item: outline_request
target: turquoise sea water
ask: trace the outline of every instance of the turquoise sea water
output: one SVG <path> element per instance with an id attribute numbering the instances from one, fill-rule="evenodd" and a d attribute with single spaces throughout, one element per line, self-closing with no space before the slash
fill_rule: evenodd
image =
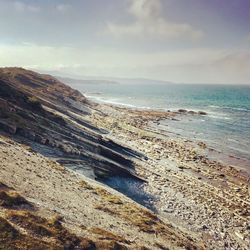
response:
<path id="1" fill-rule="evenodd" d="M 202 141 L 206 142 L 208 146 L 215 149 L 224 155 L 231 156 L 226 160 L 231 159 L 233 165 L 241 165 L 250 169 L 250 86 L 228 85 L 211 85 L 171 84 L 167 85 L 157 84 L 150 85 L 136 84 L 132 85 L 112 84 L 86 84 L 84 85 L 76 85 L 74 86 L 92 99 L 97 101 L 123 105 L 130 107 L 147 108 L 166 110 L 173 110 L 184 109 L 197 111 L 200 110 L 208 112 L 208 116 L 195 116 L 189 115 L 180 117 L 181 121 L 166 121 L 161 123 L 161 129 L 163 128 L 177 136 L 184 137 L 188 139 Z"/>

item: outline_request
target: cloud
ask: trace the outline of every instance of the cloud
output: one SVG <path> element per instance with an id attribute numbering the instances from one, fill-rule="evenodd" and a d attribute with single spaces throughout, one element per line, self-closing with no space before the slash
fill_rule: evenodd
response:
<path id="1" fill-rule="evenodd" d="M 163 17 L 161 10 L 163 7 L 160 0 L 129 0 L 129 4 L 128 13 L 134 17 L 135 21 L 131 23 L 127 24 L 119 24 L 112 22 L 107 23 L 106 31 L 116 37 L 130 36 L 139 37 L 166 38 L 167 39 L 185 37 L 193 39 L 198 39 L 203 36 L 203 32 L 194 28 L 190 24 L 184 23 L 178 23 L 172 22 Z"/>
<path id="2" fill-rule="evenodd" d="M 22 12 L 24 11 L 35 12 L 39 12 L 41 10 L 40 7 L 33 5 L 27 4 L 20 1 L 15 1 L 13 4 L 15 9 L 18 11 Z"/>

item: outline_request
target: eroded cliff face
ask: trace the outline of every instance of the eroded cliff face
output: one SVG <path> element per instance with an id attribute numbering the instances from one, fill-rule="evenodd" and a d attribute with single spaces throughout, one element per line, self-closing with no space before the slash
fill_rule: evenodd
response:
<path id="1" fill-rule="evenodd" d="M 42 145 L 35 148 L 42 153 L 49 152 L 51 148 L 56 149 L 49 155 L 61 162 L 82 164 L 86 166 L 94 167 L 95 172 L 101 175 L 116 175 L 137 177 L 134 170 L 133 163 L 133 157 L 142 158 L 142 155 L 105 138 L 106 131 L 99 129 L 89 122 L 85 117 L 92 112 L 96 105 L 90 103 L 81 93 L 67 86 L 51 76 L 40 74 L 20 68 L 2 68 L 0 71 L 0 130 L 12 135 L 15 139 L 22 140 L 26 143 L 31 144 Z"/>

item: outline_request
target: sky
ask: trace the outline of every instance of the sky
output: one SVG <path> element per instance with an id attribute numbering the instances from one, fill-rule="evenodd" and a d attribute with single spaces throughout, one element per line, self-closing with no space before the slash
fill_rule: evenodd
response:
<path id="1" fill-rule="evenodd" d="M 87 76 L 137 78 L 145 78 L 170 81 L 181 83 L 215 83 L 238 84 L 250 84 L 250 0 L 89 0 L 0 0 L 0 66 L 18 66 L 44 72 L 54 72 L 59 75 L 65 74 L 76 77 Z"/>

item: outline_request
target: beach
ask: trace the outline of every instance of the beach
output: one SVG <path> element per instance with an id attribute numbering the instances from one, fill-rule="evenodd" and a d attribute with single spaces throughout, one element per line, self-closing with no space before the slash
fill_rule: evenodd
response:
<path id="1" fill-rule="evenodd" d="M 176 0 L 78 0 L 74 1 L 60 0 L 0 0 L 0 26 L 1 30 L 0 49 L 0 250 L 250 250 L 250 13 L 250 0 Z"/>
<path id="2" fill-rule="evenodd" d="M 0 194 L 0 219 L 12 227 L 12 231 L 20 230 L 21 235 L 13 237 L 9 240 L 2 232 L 5 228 L 0 227 L 1 243 L 3 247 L 17 249 L 68 249 L 103 249 L 107 250 L 116 249 L 168 249 L 183 249 L 183 245 L 188 246 L 192 249 L 203 249 L 203 244 L 195 235 L 185 233 L 170 224 L 168 220 L 161 219 L 152 213 L 121 194 L 88 178 L 69 170 L 61 165 L 35 152 L 29 147 L 19 144 L 4 136 L 0 136 L 1 171 Z M 51 230 L 51 220 L 58 220 L 59 226 L 63 225 L 69 232 L 70 238 L 65 239 L 59 234 L 56 239 L 51 232 L 42 230 Z M 25 234 L 28 239 L 26 243 L 20 243 L 16 246 L 16 241 L 21 239 Z M 80 247 L 74 243 L 75 234 L 82 242 Z M 68 245 L 72 237 L 71 248 L 66 245 L 68 239 Z"/>
<path id="3" fill-rule="evenodd" d="M 171 120 L 162 120 L 156 129 L 163 131 L 174 138 L 179 137 L 198 142 L 201 141 L 206 143 L 209 154 L 216 160 L 221 160 L 228 164 L 249 169 L 250 163 L 250 158 L 249 154 L 250 148 L 250 129 L 249 125 L 250 115 L 250 86 L 232 85 L 233 86 L 225 85 L 187 84 L 139 84 L 135 80 L 133 84 L 124 84 L 110 85 L 106 84 L 100 85 L 95 85 L 87 84 L 74 86 L 90 99 L 96 102 L 116 105 L 129 108 L 148 110 L 169 111 L 177 112 L 179 110 L 183 111 Z M 208 115 L 196 116 L 192 115 L 192 111 L 196 112 L 203 111 Z"/>
<path id="4" fill-rule="evenodd" d="M 195 249 L 249 249 L 249 230 L 250 204 L 249 185 L 250 177 L 248 169 L 221 161 L 207 151 L 216 151 L 204 141 L 185 137 L 171 132 L 165 125 L 171 122 L 179 126 L 187 119 L 205 120 L 210 114 L 201 108 L 197 110 L 188 109 L 168 110 L 130 107 L 93 102 L 78 91 L 62 83 L 52 76 L 40 74 L 20 68 L 3 68 L 0 73 L 0 130 L 0 219 L 4 226 L 0 227 L 0 244 L 13 249 L 36 249 L 35 242 L 39 242 L 39 249 L 99 249 L 103 250 L 126 249 Z"/>
<path id="5" fill-rule="evenodd" d="M 101 111 L 103 115 L 94 113 L 91 118 L 93 123 L 111 131 L 109 137 L 144 153 L 149 158 L 146 161 L 137 163 L 136 168 L 137 173 L 147 181 L 144 187 L 146 191 L 155 197 L 155 208 L 159 214 L 174 223 L 187 232 L 194 232 L 199 234 L 203 241 L 208 243 L 209 248 L 214 249 L 249 249 L 249 197 L 249 173 L 245 170 L 228 165 L 223 164 L 217 161 L 208 159 L 205 154 L 206 144 L 201 142 L 194 142 L 179 138 L 173 139 L 156 128 L 155 124 L 164 119 L 173 119 L 177 115 L 172 112 L 163 112 L 126 108 L 102 104 L 97 106 L 97 109 Z"/>

